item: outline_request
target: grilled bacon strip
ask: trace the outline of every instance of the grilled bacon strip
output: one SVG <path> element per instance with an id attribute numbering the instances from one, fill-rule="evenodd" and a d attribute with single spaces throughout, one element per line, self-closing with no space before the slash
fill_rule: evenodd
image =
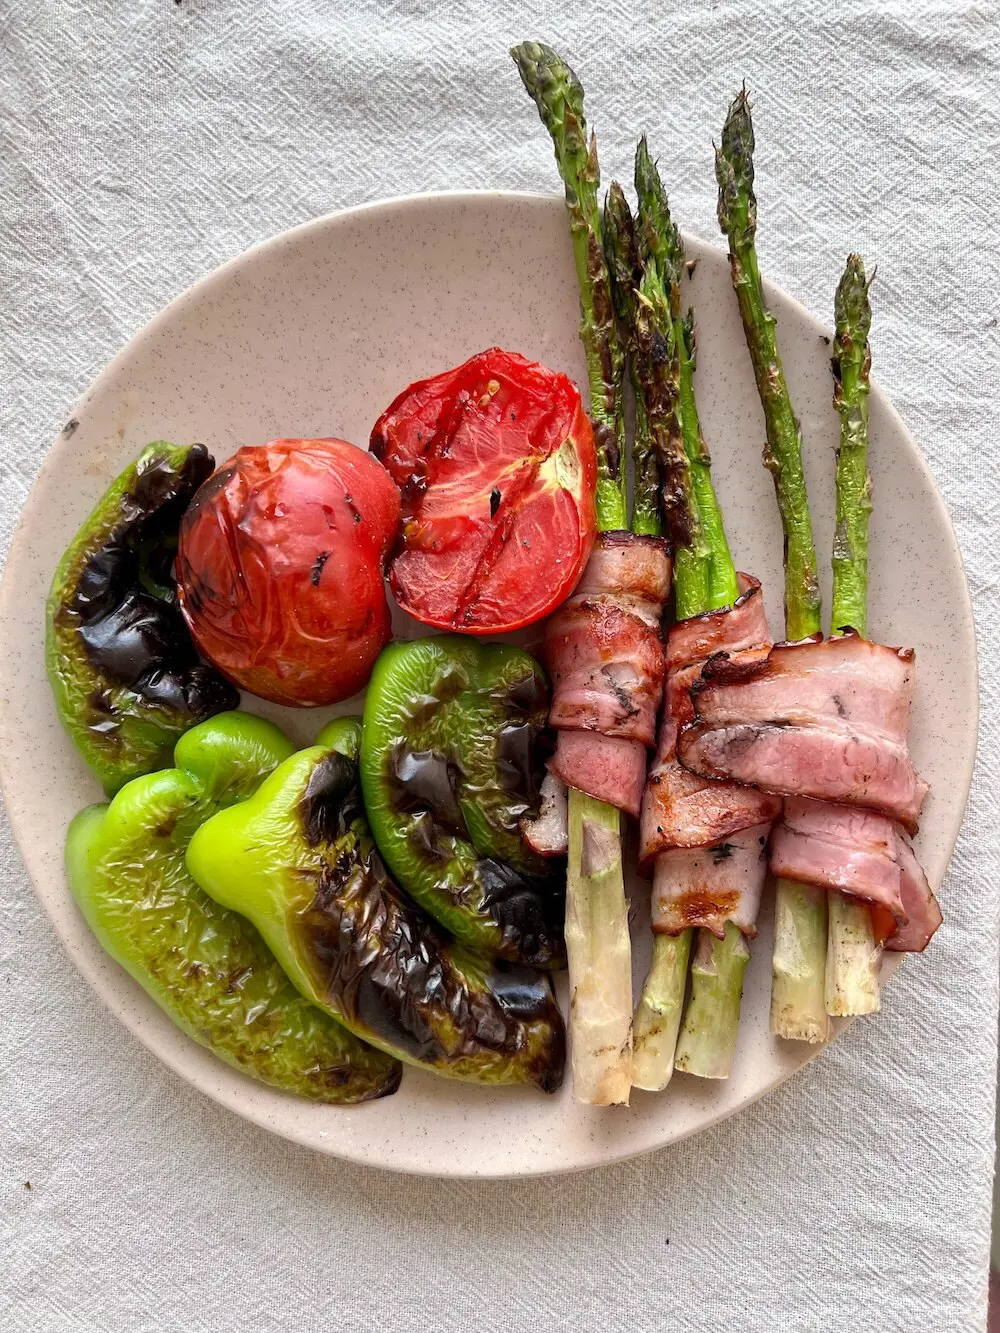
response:
<path id="1" fill-rule="evenodd" d="M 677 757 L 678 732 L 695 717 L 689 693 L 707 659 L 724 650 L 737 663 L 754 662 L 765 656 L 771 645 L 759 582 L 746 574 L 738 575 L 742 594 L 735 605 L 696 616 L 671 626 L 667 641 L 667 684 L 657 752 L 644 793 L 640 830 L 640 865 L 648 870 L 654 858 L 672 848 L 713 846 L 740 830 L 772 820 L 781 809 L 780 799 L 735 783 L 703 778 L 682 767 Z"/>
<path id="2" fill-rule="evenodd" d="M 914 680 L 914 652 L 873 643 L 850 631 L 839 637 L 776 645 L 765 657 L 738 661 L 722 655 L 709 659 L 690 693 L 695 717 L 682 728 L 677 747 L 680 763 L 699 776 L 734 780 L 777 795 L 799 796 L 876 810 L 901 823 L 910 835 L 918 829 L 918 815 L 929 786 L 916 773 L 906 743 Z"/>
<path id="3" fill-rule="evenodd" d="M 659 625 L 670 588 L 671 563 L 664 541 L 623 531 L 599 534 L 585 572 L 574 594 L 548 622 L 543 653 L 552 679 L 553 697 L 549 720 L 558 733 L 556 751 L 549 765 L 552 774 L 568 785 L 638 817 L 649 749 L 654 745 L 656 720 L 665 674 L 664 652 Z"/>
<path id="4" fill-rule="evenodd" d="M 756 920 L 768 863 L 767 845 L 771 825 L 769 821 L 737 831 L 716 846 L 676 847 L 658 854 L 654 865 L 651 910 L 652 930 L 657 933 L 677 935 L 691 927 L 706 928 L 721 939 L 725 937 L 725 925 L 730 920 L 746 937 L 756 937 Z"/>
<path id="5" fill-rule="evenodd" d="M 747 935 L 754 935 L 756 914 L 767 866 L 766 845 L 770 824 L 781 810 L 781 799 L 741 785 L 696 776 L 681 766 L 676 751 L 678 732 L 694 715 L 689 691 L 707 659 L 724 650 L 736 662 L 756 661 L 767 654 L 771 644 L 759 582 L 747 574 L 739 574 L 740 596 L 734 605 L 689 618 L 672 626 L 667 638 L 667 682 L 656 757 L 645 786 L 640 823 L 640 867 L 654 876 L 652 922 L 654 931 L 677 934 L 692 926 L 709 928 L 721 938 L 730 919 Z"/>
<path id="6" fill-rule="evenodd" d="M 921 952 L 942 922 L 940 909 L 906 835 L 898 823 L 878 812 L 803 798 L 787 798 L 782 819 L 773 830 L 770 851 L 771 869 L 776 875 L 864 900 L 872 907 L 874 929 L 890 951 Z"/>

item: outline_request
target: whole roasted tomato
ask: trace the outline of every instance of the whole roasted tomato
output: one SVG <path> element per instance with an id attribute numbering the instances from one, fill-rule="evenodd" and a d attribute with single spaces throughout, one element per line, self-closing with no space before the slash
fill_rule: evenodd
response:
<path id="1" fill-rule="evenodd" d="M 390 637 L 390 616 L 383 580 L 386 559 L 397 530 L 400 510 L 399 492 L 383 467 L 363 449 L 338 439 L 284 439 L 240 450 L 199 489 L 181 524 L 176 569 L 180 607 L 201 653 L 242 689 L 278 703 L 308 706 L 326 705 L 347 698 L 365 685 L 376 657 Z"/>
<path id="2" fill-rule="evenodd" d="M 575 385 L 566 377 L 513 353 L 491 348 L 445 374 L 413 384 L 395 400 L 375 425 L 370 449 L 384 464 L 402 492 L 402 540 L 390 568 L 390 586 L 400 606 L 417 619 L 433 626 L 479 635 L 513 630 L 541 619 L 571 593 L 589 556 L 595 530 L 596 457 L 590 424 Z"/>

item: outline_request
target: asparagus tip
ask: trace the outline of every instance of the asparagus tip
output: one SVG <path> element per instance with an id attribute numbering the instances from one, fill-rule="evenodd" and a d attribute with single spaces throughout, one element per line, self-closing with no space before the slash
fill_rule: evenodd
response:
<path id="1" fill-rule="evenodd" d="M 635 154 L 635 172 L 637 176 L 644 174 L 651 170 L 656 171 L 649 152 L 647 135 L 643 133 L 638 141 Z"/>
<path id="2" fill-rule="evenodd" d="M 613 180 L 605 196 L 603 213 L 605 248 L 608 253 L 609 268 L 619 268 L 624 275 L 625 270 L 622 266 L 627 265 L 630 282 L 634 280 L 635 260 L 631 252 L 634 247 L 634 219 L 623 189 L 618 180 Z"/>
<path id="3" fill-rule="evenodd" d="M 868 525 L 872 504 L 872 486 L 867 464 L 867 404 L 871 359 L 868 337 L 872 318 L 868 292 L 873 278 L 867 280 L 863 261 L 857 253 L 849 255 L 835 295 L 835 335 L 831 366 L 833 377 L 833 403 L 841 419 L 836 471 L 837 517 L 832 558 L 834 577 L 831 625 L 834 633 L 851 624 L 862 635 L 867 630 Z"/>
<path id="4" fill-rule="evenodd" d="M 878 270 L 873 270 L 871 279 L 867 279 L 863 260 L 860 255 L 853 253 L 848 256 L 835 296 L 835 318 L 839 344 L 841 332 L 848 333 L 857 343 L 863 343 L 868 338 L 871 322 L 871 309 L 869 299 L 869 290 Z"/>
<path id="5" fill-rule="evenodd" d="M 612 299 L 621 328 L 623 343 L 630 346 L 632 340 L 638 271 L 638 260 L 634 219 L 624 192 L 618 181 L 613 180 L 606 195 L 603 213 L 603 235 L 605 256 L 611 282 Z"/>
<path id="6" fill-rule="evenodd" d="M 753 189 L 754 177 L 753 155 L 755 144 L 749 96 L 745 81 L 732 102 L 724 124 L 720 143 L 716 148 L 716 175 L 719 188 L 718 205 L 718 217 L 721 229 L 725 234 L 742 233 L 744 240 L 752 240 L 756 229 L 756 200 Z"/>
<path id="7" fill-rule="evenodd" d="M 550 47 L 542 43 L 526 41 L 510 48 L 510 54 L 517 67 L 523 84 L 534 101 L 547 127 L 552 129 L 552 121 L 561 118 L 561 105 L 569 101 L 582 116 L 584 93 L 582 85 L 571 67 Z"/>
<path id="8" fill-rule="evenodd" d="M 644 134 L 637 144 L 634 163 L 634 183 L 638 204 L 638 242 L 640 258 L 645 265 L 652 260 L 658 267 L 659 276 L 665 287 L 669 287 L 669 276 L 665 271 L 672 255 L 675 228 L 670 214 L 667 196 L 656 164 L 649 152 L 646 138 Z"/>

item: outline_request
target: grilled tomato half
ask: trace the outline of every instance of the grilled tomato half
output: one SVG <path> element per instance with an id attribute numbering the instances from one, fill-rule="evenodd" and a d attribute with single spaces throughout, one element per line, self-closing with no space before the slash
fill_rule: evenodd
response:
<path id="1" fill-rule="evenodd" d="M 390 637 L 390 612 L 384 589 L 385 564 L 398 528 L 400 505 L 398 490 L 383 466 L 361 448 L 340 439 L 280 439 L 258 447 L 243 447 L 199 489 L 181 524 L 176 570 L 180 606 L 200 653 L 243 690 L 281 704 L 318 707 L 346 699 L 364 686 L 380 651 Z"/>
<path id="2" fill-rule="evenodd" d="M 403 495 L 400 543 L 390 567 L 390 587 L 402 609 L 427 625 L 472 634 L 490 634 L 513 630 L 540 620 L 570 595 L 587 562 L 595 532 L 596 456 L 591 427 L 575 385 L 565 376 L 513 353 L 491 348 L 447 373 L 410 385 L 375 423 L 370 451 L 382 461 Z"/>

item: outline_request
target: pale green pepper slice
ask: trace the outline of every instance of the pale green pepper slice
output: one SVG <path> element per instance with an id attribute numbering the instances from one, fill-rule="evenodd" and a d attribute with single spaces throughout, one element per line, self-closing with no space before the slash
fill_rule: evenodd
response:
<path id="1" fill-rule="evenodd" d="M 103 948 L 140 984 L 183 1031 L 242 1073 L 288 1092 L 320 1102 L 353 1103 L 392 1093 L 398 1086 L 401 1071 L 397 1062 L 362 1042 L 298 994 L 254 927 L 239 914 L 225 910 L 199 889 L 184 865 L 188 843 L 199 827 L 216 812 L 250 796 L 262 779 L 293 752 L 293 746 L 274 724 L 246 714 L 229 711 L 188 731 L 176 745 L 174 768 L 139 777 L 127 784 L 109 804 L 87 808 L 72 821 L 67 838 L 66 869 L 72 894 Z"/>

